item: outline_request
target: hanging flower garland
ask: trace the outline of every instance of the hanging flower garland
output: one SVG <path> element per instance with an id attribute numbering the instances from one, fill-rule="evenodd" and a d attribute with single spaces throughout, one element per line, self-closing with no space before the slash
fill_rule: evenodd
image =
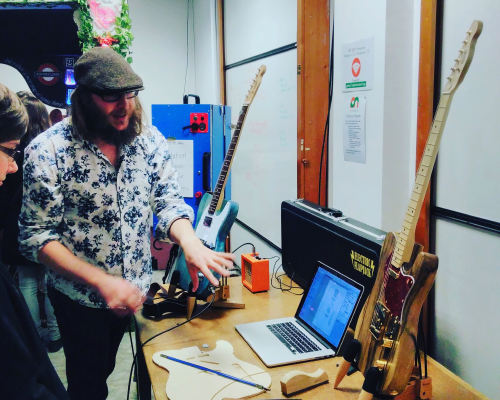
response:
<path id="1" fill-rule="evenodd" d="M 58 3 L 66 3 L 77 9 L 75 20 L 79 28 L 77 33 L 80 40 L 80 44 L 84 53 L 92 48 L 97 46 L 106 47 L 110 47 L 116 51 L 125 58 L 130 64 L 133 61 L 131 56 L 130 47 L 134 38 L 131 32 L 131 20 L 129 16 L 129 7 L 126 0 L 53 0 L 49 1 L 27 0 L 0 0 L 0 7 L 11 6 L 22 7 L 28 4 L 32 7 L 46 7 L 48 8 L 57 7 Z"/>
<path id="2" fill-rule="evenodd" d="M 133 38 L 131 31 L 131 20 L 129 16 L 129 6 L 125 0 L 121 0 L 121 8 L 120 15 L 115 17 L 109 9 L 99 9 L 99 4 L 94 0 L 77 0 L 79 5 L 79 21 L 77 22 L 79 26 L 78 36 L 84 53 L 92 48 L 97 46 L 110 47 L 119 53 L 130 63 L 133 61 L 129 51 Z M 96 27 L 101 31 L 100 34 L 96 31 Z"/>

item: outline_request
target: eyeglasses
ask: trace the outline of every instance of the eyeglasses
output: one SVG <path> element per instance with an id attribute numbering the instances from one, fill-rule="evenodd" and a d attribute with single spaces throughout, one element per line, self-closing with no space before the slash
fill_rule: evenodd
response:
<path id="1" fill-rule="evenodd" d="M 108 94 L 100 95 L 104 102 L 112 103 L 120 100 L 122 96 L 125 96 L 125 99 L 131 99 L 137 97 L 139 92 L 137 89 L 136 91 L 132 91 L 123 93 L 115 94 Z"/>
<path id="2" fill-rule="evenodd" d="M 8 148 L 1 145 L 0 146 L 0 151 L 6 154 L 14 160 L 21 152 L 21 151 L 14 149 Z"/>

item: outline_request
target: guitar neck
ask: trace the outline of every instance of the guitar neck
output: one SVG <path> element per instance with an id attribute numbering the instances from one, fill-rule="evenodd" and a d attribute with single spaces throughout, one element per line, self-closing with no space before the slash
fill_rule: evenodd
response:
<path id="1" fill-rule="evenodd" d="M 224 196 L 221 196 L 224 190 L 237 146 L 238 144 L 242 127 L 246 118 L 247 112 L 250 105 L 245 103 L 242 108 L 240 115 L 227 152 L 225 157 L 217 183 L 213 195 L 209 208 L 209 214 L 213 214 L 221 208 Z"/>
<path id="2" fill-rule="evenodd" d="M 441 139 L 445 124 L 449 111 L 453 93 L 442 93 L 440 100 L 420 163 L 417 173 L 416 178 L 411 197 L 405 216 L 402 228 L 398 236 L 396 247 L 391 262 L 392 266 L 398 269 L 401 268 L 402 264 L 410 261 L 415 241 L 415 231 L 423 201 L 425 197 L 430 179 L 437 155 Z"/>

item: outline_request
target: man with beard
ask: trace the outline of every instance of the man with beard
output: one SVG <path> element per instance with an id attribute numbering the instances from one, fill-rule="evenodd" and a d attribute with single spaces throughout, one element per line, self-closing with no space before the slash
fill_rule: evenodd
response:
<path id="1" fill-rule="evenodd" d="M 106 381 L 114 367 L 117 350 L 131 315 L 139 309 L 151 282 L 150 225 L 152 211 L 159 219 L 155 233 L 156 239 L 177 243 L 183 248 L 195 291 L 198 285 L 197 272 L 201 271 L 215 286 L 219 283 L 210 270 L 227 277 L 228 272 L 223 266 L 232 267 L 232 255 L 214 252 L 205 247 L 196 236 L 192 227 L 193 211 L 182 198 L 166 140 L 156 128 L 143 122 L 142 111 L 137 95 L 143 88 L 143 82 L 124 59 L 110 48 L 94 48 L 83 55 L 75 65 L 75 78 L 78 85 L 72 96 L 71 116 L 37 137 L 25 151 L 23 206 L 19 221 L 21 252 L 28 258 L 48 266 L 48 293 L 57 318 L 65 352 L 68 392 L 72 400 L 85 399 L 106 399 L 108 391 Z"/>

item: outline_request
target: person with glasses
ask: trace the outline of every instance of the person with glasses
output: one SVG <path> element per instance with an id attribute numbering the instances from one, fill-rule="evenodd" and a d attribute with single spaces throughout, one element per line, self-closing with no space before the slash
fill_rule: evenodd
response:
<path id="1" fill-rule="evenodd" d="M 152 268 L 150 242 L 152 212 L 158 217 L 155 238 L 167 242 L 175 242 L 183 248 L 196 291 L 198 284 L 197 272 L 201 271 L 215 286 L 219 283 L 210 270 L 227 277 L 234 257 L 230 254 L 217 253 L 205 247 L 196 236 L 192 227 L 193 211 L 183 200 L 166 138 L 154 127 L 145 122 L 138 94 L 143 89 L 143 81 L 132 69 L 125 59 L 110 48 L 97 47 L 87 52 L 75 63 L 74 74 L 77 86 L 71 97 L 71 116 L 35 138 L 25 151 L 23 206 L 19 220 L 21 252 L 28 258 L 48 266 L 48 293 L 53 305 L 61 334 L 66 360 L 68 391 L 72 399 L 105 399 L 108 392 L 106 380 L 113 370 L 118 347 L 131 316 L 140 308 L 151 283 Z"/>
<path id="2" fill-rule="evenodd" d="M 69 396 L 49 359 L 45 348 L 40 338 L 25 300 L 18 289 L 10 273 L 0 261 L 0 383 L 1 397 L 7 399 L 26 399 L 69 400 Z M 18 147 L 25 132 L 29 121 L 27 112 L 17 95 L 0 83 L 0 193 L 3 199 L 9 199 L 13 194 L 6 190 L 8 186 L 3 184 L 8 182 L 7 175 L 15 173 L 18 168 L 16 160 L 19 155 Z M 4 207 L 0 205 L 0 230 L 4 227 L 5 218 Z"/>
<path id="3" fill-rule="evenodd" d="M 6 182 L 2 191 L 9 193 L 9 197 L 0 203 L 6 211 L 4 237 L 1 245 L 2 261 L 6 264 L 17 268 L 20 289 L 27 303 L 40 336 L 46 341 L 48 352 L 58 352 L 62 346 L 62 342 L 53 308 L 46 293 L 46 266 L 27 259 L 20 253 L 18 240 L 19 232 L 18 219 L 21 209 L 23 189 L 23 172 L 22 168 L 24 149 L 37 135 L 49 128 L 49 116 L 46 106 L 30 92 L 23 91 L 16 93 L 26 108 L 29 118 L 28 130 L 21 140 L 19 147 L 20 153 L 16 160 L 18 164 L 19 170 L 12 174 Z M 47 328 L 43 328 L 41 319 L 45 319 Z"/>

